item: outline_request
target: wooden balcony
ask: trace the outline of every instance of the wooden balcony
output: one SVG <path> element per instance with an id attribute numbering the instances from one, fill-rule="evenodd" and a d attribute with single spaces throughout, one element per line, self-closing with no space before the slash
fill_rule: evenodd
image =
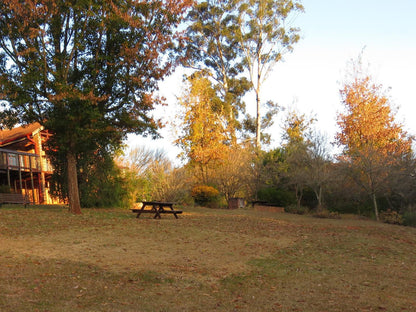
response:
<path id="1" fill-rule="evenodd" d="M 20 152 L 12 150 L 0 149 L 0 170 L 13 171 L 27 172 L 31 172 L 35 173 L 40 172 L 52 173 L 53 169 L 49 161 L 46 156 L 41 156 L 31 153 Z"/>

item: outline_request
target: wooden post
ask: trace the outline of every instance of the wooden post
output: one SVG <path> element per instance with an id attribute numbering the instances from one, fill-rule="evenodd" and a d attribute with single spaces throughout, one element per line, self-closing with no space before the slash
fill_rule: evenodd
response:
<path id="1" fill-rule="evenodd" d="M 22 192 L 23 187 L 22 182 L 21 163 L 21 157 L 22 155 L 17 154 L 18 166 L 19 181 L 20 191 Z"/>
<path id="2" fill-rule="evenodd" d="M 10 153 L 6 152 L 6 167 L 7 173 L 8 185 L 10 189 L 11 187 L 10 171 L 9 166 L 9 154 Z"/>
<path id="3" fill-rule="evenodd" d="M 36 203 L 35 193 L 34 180 L 33 175 L 32 160 L 32 156 L 29 156 L 29 160 L 30 174 L 31 181 L 32 195 L 33 203 Z"/>

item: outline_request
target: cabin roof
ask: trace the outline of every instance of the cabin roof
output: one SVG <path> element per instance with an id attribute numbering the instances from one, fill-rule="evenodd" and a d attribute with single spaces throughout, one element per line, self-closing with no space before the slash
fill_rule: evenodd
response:
<path id="1" fill-rule="evenodd" d="M 38 123 L 33 123 L 31 124 L 17 127 L 9 130 L 10 129 L 4 130 L 0 130 L 0 146 L 5 144 L 11 142 L 18 140 L 27 136 L 28 135 L 32 135 L 37 131 L 42 130 L 42 126 Z"/>

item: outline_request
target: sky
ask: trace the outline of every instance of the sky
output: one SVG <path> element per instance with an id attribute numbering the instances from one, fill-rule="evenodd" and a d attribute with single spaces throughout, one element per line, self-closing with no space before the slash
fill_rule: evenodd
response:
<path id="1" fill-rule="evenodd" d="M 374 81 L 387 89 L 393 105 L 398 107 L 396 121 L 403 123 L 405 130 L 416 136 L 416 98 L 413 91 L 416 87 L 416 17 L 416 0 L 302 0 L 305 11 L 297 17 L 293 24 L 301 29 L 301 39 L 294 47 L 294 52 L 284 55 L 284 61 L 277 64 L 263 86 L 262 93 L 263 100 L 273 100 L 282 107 L 292 109 L 316 118 L 315 128 L 327 136 L 329 141 L 333 141 L 337 130 L 336 122 L 337 114 L 343 110 L 339 93 L 346 73 L 348 60 L 356 59 L 363 50 L 364 62 L 369 64 L 369 69 Z M 175 137 L 170 125 L 178 122 L 175 118 L 178 106 L 177 98 L 182 93 L 182 71 L 179 69 L 159 85 L 161 94 L 167 98 L 169 106 L 156 109 L 155 116 L 160 118 L 169 125 L 159 131 L 164 138 L 155 141 L 137 136 L 130 136 L 126 143 L 129 149 L 136 146 L 146 146 L 151 149 L 163 149 L 174 162 L 180 150 L 172 145 Z M 281 125 L 285 112 L 280 112 L 275 118 L 273 127 L 268 131 L 272 136 L 271 148 L 281 145 Z M 255 97 L 252 92 L 245 96 L 247 111 L 254 115 Z"/>

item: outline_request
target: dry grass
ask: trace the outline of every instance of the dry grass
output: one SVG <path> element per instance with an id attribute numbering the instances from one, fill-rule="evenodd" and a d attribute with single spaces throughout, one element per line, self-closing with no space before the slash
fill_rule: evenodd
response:
<path id="1" fill-rule="evenodd" d="M 62 208 L 13 208 L 0 208 L 0 311 L 412 311 L 416 310 L 416 229 L 351 219 L 329 220 L 287 214 L 239 210 L 232 211 L 197 208 L 184 208 L 184 214 L 177 220 L 168 215 L 159 220 L 152 219 L 149 215 L 136 219 L 134 214 L 125 210 L 85 210 L 82 216 L 71 216 Z"/>

